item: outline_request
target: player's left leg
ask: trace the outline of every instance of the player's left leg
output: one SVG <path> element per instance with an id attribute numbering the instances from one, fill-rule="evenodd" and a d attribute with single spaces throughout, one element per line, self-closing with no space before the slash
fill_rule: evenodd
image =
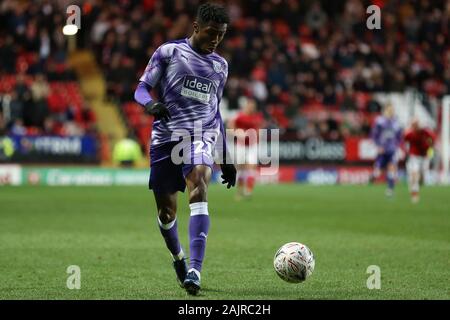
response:
<path id="1" fill-rule="evenodd" d="M 369 179 L 369 184 L 373 184 L 379 178 L 381 174 L 381 169 L 383 165 L 383 155 L 379 154 L 376 158 L 374 162 L 373 169 Z"/>
<path id="2" fill-rule="evenodd" d="M 181 247 L 178 236 L 176 215 L 177 207 L 177 192 L 164 194 L 154 193 L 158 214 L 158 222 L 160 229 L 160 231 L 166 243 L 167 247 L 175 259 L 177 257 L 182 253 Z"/>
<path id="3" fill-rule="evenodd" d="M 183 286 L 184 281 L 187 274 L 188 268 L 185 255 L 180 243 L 178 233 L 176 212 L 177 210 L 177 192 L 171 193 L 160 193 L 154 192 L 155 201 L 157 205 L 159 230 L 164 239 L 165 243 L 173 258 L 173 266 L 175 270 L 179 284 Z"/>
<path id="4" fill-rule="evenodd" d="M 252 195 L 256 179 L 256 165 L 250 164 L 248 164 L 247 167 L 246 171 L 247 171 L 246 190 L 245 195 L 248 197 Z"/>
<path id="5" fill-rule="evenodd" d="M 212 174 L 212 170 L 210 166 L 204 165 L 195 165 L 185 178 L 189 194 L 190 217 L 189 226 L 190 248 L 190 262 L 189 269 L 184 285 L 188 293 L 196 295 L 200 289 L 200 274 L 205 253 L 206 246 L 206 242 L 210 224 L 207 199 L 207 190 Z"/>
<path id="6" fill-rule="evenodd" d="M 246 169 L 247 173 L 246 188 L 246 195 L 249 196 L 252 194 L 256 180 L 257 169 L 258 159 L 258 148 L 257 144 L 254 144 L 247 147 L 247 158 Z"/>
<path id="7" fill-rule="evenodd" d="M 186 185 L 183 176 L 182 167 L 174 164 L 169 157 L 158 161 L 152 162 L 149 183 L 149 188 L 153 190 L 154 195 L 157 207 L 158 223 L 160 232 L 163 237 L 167 247 L 171 254 L 173 259 L 173 265 L 174 266 L 178 281 L 182 286 L 186 276 L 188 268 L 183 250 L 180 244 L 177 227 L 177 191 L 184 192 Z M 171 146 L 153 147 L 153 159 L 157 159 L 157 155 L 165 154 L 168 149 L 169 151 Z"/>
<path id="8" fill-rule="evenodd" d="M 397 166 L 395 162 L 389 162 L 387 166 L 387 184 L 386 195 L 390 197 L 391 196 L 392 196 L 394 191 L 397 173 Z"/>

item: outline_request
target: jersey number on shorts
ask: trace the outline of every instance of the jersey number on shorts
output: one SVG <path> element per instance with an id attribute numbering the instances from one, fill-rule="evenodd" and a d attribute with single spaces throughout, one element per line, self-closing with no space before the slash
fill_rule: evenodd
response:
<path id="1" fill-rule="evenodd" d="M 202 149 L 204 148 L 205 144 L 203 141 L 194 141 L 193 144 L 195 146 L 194 153 L 198 154 L 199 153 L 204 153 L 206 152 Z M 206 144 L 207 147 L 206 153 L 209 154 L 211 154 L 211 146 L 210 144 Z"/>

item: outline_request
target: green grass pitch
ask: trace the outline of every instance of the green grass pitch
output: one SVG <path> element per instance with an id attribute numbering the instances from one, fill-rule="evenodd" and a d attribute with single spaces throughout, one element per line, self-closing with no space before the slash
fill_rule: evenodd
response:
<path id="1" fill-rule="evenodd" d="M 153 195 L 144 187 L 0 187 L 0 299 L 449 299 L 450 259 L 450 193 L 447 187 L 430 187 L 423 189 L 421 202 L 416 205 L 410 203 L 406 187 L 399 185 L 393 199 L 385 199 L 383 186 L 319 186 L 296 185 L 258 186 L 252 199 L 239 202 L 234 201 L 234 192 L 218 185 L 211 185 L 209 195 L 209 207 L 211 224 L 202 276 L 203 289 L 199 297 L 190 297 L 177 285 L 170 257 L 158 230 Z M 277 277 L 272 266 L 274 253 L 283 244 L 291 241 L 303 242 L 310 247 L 316 258 L 316 267 L 313 276 L 301 284 L 287 284 Z M 179 230 L 183 246 L 188 250 L 188 208 L 186 195 L 179 195 Z M 70 290 L 66 287 L 67 269 L 72 264 L 81 268 L 81 290 Z M 366 270 L 372 264 L 381 268 L 381 290 L 370 290 L 365 286 L 369 275 Z"/>

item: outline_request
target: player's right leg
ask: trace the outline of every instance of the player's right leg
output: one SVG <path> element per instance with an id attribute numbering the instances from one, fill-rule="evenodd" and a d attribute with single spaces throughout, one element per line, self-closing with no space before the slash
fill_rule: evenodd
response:
<path id="1" fill-rule="evenodd" d="M 386 167 L 386 172 L 387 188 L 385 194 L 389 197 L 393 196 L 396 181 L 397 177 L 397 160 L 395 152 L 388 152 L 383 154 L 381 164 L 382 167 Z"/>
<path id="2" fill-rule="evenodd" d="M 245 193 L 244 193 L 246 197 L 251 197 L 254 187 L 256 179 L 256 166 L 252 164 L 247 164 L 246 167 L 247 177 L 245 185 Z"/>
<path id="3" fill-rule="evenodd" d="M 257 171 L 258 157 L 258 148 L 257 144 L 253 144 L 248 146 L 246 152 L 246 170 L 247 174 L 246 185 L 246 196 L 251 196 L 253 192 L 254 187 L 256 180 Z"/>
<path id="4" fill-rule="evenodd" d="M 408 184 L 410 192 L 411 197 L 411 201 L 416 204 L 419 200 L 420 178 L 420 166 L 421 168 L 420 160 L 419 158 L 415 156 L 411 156 L 408 160 L 407 166 L 408 176 Z"/>
<path id="5" fill-rule="evenodd" d="M 154 193 L 158 212 L 158 221 L 159 229 L 165 241 L 166 245 L 172 256 L 173 260 L 173 266 L 175 270 L 179 284 L 182 286 L 187 274 L 188 268 L 185 255 L 180 243 L 178 234 L 176 213 L 177 209 L 177 192 L 173 193 Z"/>
<path id="6" fill-rule="evenodd" d="M 423 156 L 425 157 L 421 157 L 420 175 L 420 179 L 419 181 L 420 186 L 423 186 L 427 184 L 430 173 L 431 158 L 427 156 Z"/>
<path id="7" fill-rule="evenodd" d="M 156 201 L 158 213 L 158 221 L 159 229 L 173 258 L 173 266 L 176 272 L 178 282 L 181 286 L 185 279 L 188 269 L 185 256 L 180 243 L 178 234 L 176 214 L 177 210 L 177 191 L 184 192 L 186 187 L 181 166 L 174 164 L 170 157 L 173 145 L 165 144 L 167 145 L 154 146 L 151 150 L 151 156 L 152 162 L 149 183 L 149 188 L 153 190 L 154 196 Z"/>
<path id="8" fill-rule="evenodd" d="M 189 206 L 191 210 L 189 225 L 190 251 L 190 261 L 189 270 L 184 283 L 185 288 L 189 294 L 196 295 L 200 289 L 200 274 L 202 267 L 206 249 L 206 240 L 208 235 L 210 223 L 207 199 L 207 193 L 208 185 L 210 181 L 212 173 L 212 169 L 207 165 L 196 165 L 192 166 L 186 166 L 186 182 L 189 193 Z"/>
<path id="9" fill-rule="evenodd" d="M 369 183 L 372 184 L 380 177 L 381 173 L 381 168 L 383 159 L 382 155 L 378 155 L 375 160 L 373 167 L 373 170 L 369 180 Z"/>
<path id="10" fill-rule="evenodd" d="M 235 163 L 237 167 L 237 177 L 236 200 L 240 200 L 244 197 L 246 180 L 247 180 L 246 162 L 245 153 L 245 148 L 246 147 L 241 144 L 237 143 L 235 145 L 233 157 Z"/>
<path id="11" fill-rule="evenodd" d="M 393 162 L 389 162 L 387 166 L 386 174 L 387 178 L 387 183 L 386 196 L 390 197 L 393 195 L 395 184 L 397 172 L 396 164 Z"/>

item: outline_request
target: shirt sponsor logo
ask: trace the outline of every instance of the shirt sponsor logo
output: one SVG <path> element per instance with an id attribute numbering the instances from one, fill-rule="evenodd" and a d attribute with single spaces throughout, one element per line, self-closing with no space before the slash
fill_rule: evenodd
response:
<path id="1" fill-rule="evenodd" d="M 186 75 L 184 78 L 182 87 L 181 91 L 181 95 L 185 97 L 197 100 L 204 103 L 208 103 L 210 99 L 213 85 L 212 82 L 208 79 L 196 76 Z"/>

